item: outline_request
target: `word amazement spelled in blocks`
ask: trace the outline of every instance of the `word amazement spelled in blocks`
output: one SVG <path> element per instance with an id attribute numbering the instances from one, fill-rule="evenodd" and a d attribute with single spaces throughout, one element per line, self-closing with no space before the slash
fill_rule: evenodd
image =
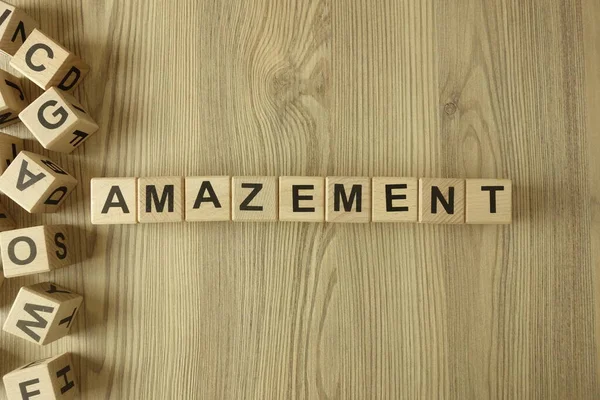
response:
<path id="1" fill-rule="evenodd" d="M 253 177 L 200 176 L 196 177 L 116 178 L 94 178 L 91 182 L 91 215 L 93 224 L 133 224 L 137 223 L 195 221 L 281 221 L 358 223 L 381 222 L 415 222 L 441 224 L 509 224 L 512 220 L 512 184 L 511 180 L 383 177 Z"/>

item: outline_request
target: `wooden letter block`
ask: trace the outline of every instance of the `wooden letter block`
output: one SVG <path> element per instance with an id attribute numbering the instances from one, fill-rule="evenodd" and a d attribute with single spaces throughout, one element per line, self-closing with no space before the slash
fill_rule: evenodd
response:
<path id="1" fill-rule="evenodd" d="M 55 152 L 70 153 L 78 147 L 100 128 L 72 95 L 52 87 L 45 92 L 19 114 L 19 117 L 44 148 Z"/>
<path id="2" fill-rule="evenodd" d="M 89 71 L 89 67 L 79 58 L 43 33 L 39 29 L 34 29 L 25 42 L 15 54 L 10 63 L 10 65 L 36 84 L 44 90 L 54 86 L 61 90 L 68 91 L 72 90 L 77 87 Z"/>
<path id="3" fill-rule="evenodd" d="M 11 230 L 16 229 L 16 223 L 13 218 L 9 215 L 5 207 L 1 204 L 0 205 L 0 232 L 10 231 Z"/>
<path id="4" fill-rule="evenodd" d="M 231 221 L 231 179 L 227 176 L 206 176 L 204 177 L 185 177 L 185 217 L 186 221 Z"/>
<path id="5" fill-rule="evenodd" d="M 461 179 L 424 178 L 419 180 L 419 222 L 423 223 L 446 224 L 463 224 L 465 221 L 465 207 L 464 203 L 465 195 L 465 181 Z"/>
<path id="6" fill-rule="evenodd" d="M 18 114 L 29 105 L 21 86 L 20 80 L 4 70 L 0 70 L 0 128 L 19 122 Z"/>
<path id="7" fill-rule="evenodd" d="M 47 157 L 28 152 L 23 150 L 0 177 L 0 191 L 6 195 L 30 213 L 51 213 L 56 211 L 77 185 L 77 180 L 70 175 L 59 166 Z"/>
<path id="8" fill-rule="evenodd" d="M 0 50 L 12 57 L 25 41 L 30 33 L 35 29 L 39 27 L 39 24 L 20 9 L 15 7 L 8 3 L 0 1 Z"/>
<path id="9" fill-rule="evenodd" d="M 145 223 L 181 222 L 184 220 L 183 177 L 154 177 L 150 178 L 138 178 L 138 222 Z"/>
<path id="10" fill-rule="evenodd" d="M 371 219 L 371 179 L 363 177 L 326 177 L 326 222 L 363 223 L 368 223 Z"/>
<path id="11" fill-rule="evenodd" d="M 278 218 L 278 209 L 277 205 L 278 201 L 278 177 L 266 177 L 232 177 L 232 217 L 233 221 L 276 221 Z"/>
<path id="12" fill-rule="evenodd" d="M 49 282 L 45 282 L 21 288 L 9 313 L 4 325 L 3 330 L 14 335 L 35 343 L 42 345 L 50 343 L 67 335 L 83 300 L 82 296 Z"/>
<path id="13" fill-rule="evenodd" d="M 3 376 L 3 378 L 8 400 L 34 400 L 38 399 L 59 400 L 69 400 L 75 398 L 79 391 L 74 367 L 72 363 L 70 353 L 63 353 L 63 354 L 29 363 Z"/>
<path id="14" fill-rule="evenodd" d="M 471 224 L 510 224 L 512 221 L 512 182 L 509 180 L 485 179 L 467 179 L 466 184 L 466 223 Z"/>
<path id="15" fill-rule="evenodd" d="M 418 178 L 396 178 L 374 177 L 372 181 L 372 222 L 417 222 L 418 218 Z"/>
<path id="16" fill-rule="evenodd" d="M 137 201 L 137 178 L 93 178 L 91 181 L 91 218 L 92 224 L 98 225 L 113 224 L 135 224 L 138 222 L 137 215 L 138 202 Z"/>
<path id="17" fill-rule="evenodd" d="M 279 220 L 284 221 L 311 222 L 323 222 L 325 219 L 324 211 L 325 207 L 325 179 L 321 177 L 279 177 Z"/>
<path id="18" fill-rule="evenodd" d="M 23 149 L 23 140 L 19 138 L 0 132 L 0 175 L 4 172 L 11 163 Z"/>
<path id="19" fill-rule="evenodd" d="M 68 225 L 47 225 L 21 229 L 13 230 L 0 233 L 0 241 L 4 275 L 8 278 L 45 272 L 71 265 L 74 261 L 70 240 L 73 232 Z"/>

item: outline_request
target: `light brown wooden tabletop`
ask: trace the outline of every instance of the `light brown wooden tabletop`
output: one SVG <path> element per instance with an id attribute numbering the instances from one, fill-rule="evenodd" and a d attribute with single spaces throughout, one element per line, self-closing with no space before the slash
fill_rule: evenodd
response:
<path id="1" fill-rule="evenodd" d="M 84 305 L 70 335 L 43 348 L 0 331 L 0 375 L 41 357 L 72 351 L 83 399 L 490 399 L 600 399 L 598 353 L 600 318 L 600 3 L 596 0 L 346 0 L 176 0 L 14 1 L 40 23 L 41 28 L 91 65 L 91 72 L 75 93 L 102 128 L 72 156 L 45 152 L 21 123 L 2 130 L 27 139 L 26 150 L 47 154 L 81 182 L 58 214 L 29 215 L 13 203 L 6 203 L 21 227 L 50 223 L 73 224 L 83 229 L 78 241 L 84 262 L 47 274 L 7 279 L 0 289 L 0 320 L 4 321 L 20 286 L 50 280 L 84 295 Z M 186 223 L 95 227 L 90 224 L 90 178 L 98 176 L 190 176 L 195 175 L 240 175 L 393 176 L 513 179 L 513 225 L 471 226 L 464 225 L 257 223 Z M 31 83 L 26 86 L 30 101 L 42 92 Z"/>

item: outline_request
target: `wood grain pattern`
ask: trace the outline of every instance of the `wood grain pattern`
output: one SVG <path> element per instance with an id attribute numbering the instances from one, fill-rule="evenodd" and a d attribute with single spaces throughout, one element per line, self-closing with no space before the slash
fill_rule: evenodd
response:
<path id="1" fill-rule="evenodd" d="M 42 275 L 6 279 L 0 291 L 0 317 L 5 318 L 20 286 L 50 279 L 86 297 L 70 336 L 41 348 L 10 335 L 0 334 L 0 374 L 33 360 L 71 350 L 83 399 L 254 398 L 311 398 L 592 399 L 600 397 L 598 366 L 598 270 L 598 156 L 597 92 L 597 33 L 598 8 L 589 0 L 462 0 L 453 2 L 292 0 L 212 1 L 22 0 L 16 4 L 41 23 L 39 28 L 88 62 L 91 71 L 74 93 L 101 128 L 71 155 L 50 155 L 81 182 L 57 215 L 28 215 L 9 202 L 8 207 L 20 227 L 62 222 L 79 226 L 82 263 Z M 94 176 L 220 176 L 384 176 L 512 178 L 514 219 L 511 226 L 440 226 L 409 224 L 199 223 L 90 226 L 89 181 Z M 27 139 L 25 149 L 46 154 L 20 123 L 5 130 Z M 35 99 L 42 91 L 26 83 L 27 98 Z"/>

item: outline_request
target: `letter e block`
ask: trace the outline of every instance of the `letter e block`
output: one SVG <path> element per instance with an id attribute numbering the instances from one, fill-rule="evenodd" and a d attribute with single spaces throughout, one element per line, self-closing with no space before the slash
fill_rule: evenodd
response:
<path id="1" fill-rule="evenodd" d="M 137 178 L 93 178 L 91 181 L 91 218 L 92 224 L 100 225 L 107 224 L 137 224 Z"/>
<path id="2" fill-rule="evenodd" d="M 63 354 L 29 363 L 3 376 L 3 378 L 8 400 L 34 400 L 38 399 L 59 400 L 69 400 L 75 398 L 78 393 L 78 386 L 73 364 L 71 358 L 70 353 L 63 353 Z"/>
<path id="3" fill-rule="evenodd" d="M 4 172 L 11 163 L 23 149 L 23 140 L 19 138 L 0 132 L 0 175 Z"/>
<path id="4" fill-rule="evenodd" d="M 3 327 L 4 331 L 32 342 L 42 345 L 50 343 L 67 335 L 79 310 L 83 300 L 82 296 L 49 282 L 45 282 L 21 288 L 10 311 Z"/>
<path id="5" fill-rule="evenodd" d="M 371 178 L 359 177 L 326 177 L 326 222 L 355 223 L 367 223 L 371 221 Z"/>
<path id="6" fill-rule="evenodd" d="M 147 223 L 182 222 L 184 218 L 183 177 L 155 177 L 151 178 L 138 178 L 138 223 Z"/>
<path id="7" fill-rule="evenodd" d="M 325 218 L 325 179 L 322 177 L 279 177 L 279 221 L 312 222 L 324 222 Z"/>
<path id="8" fill-rule="evenodd" d="M 20 80 L 11 74 L 3 70 L 0 70 L 0 128 L 11 125 L 19 121 L 18 115 L 28 104 L 27 100 L 21 86 Z"/>
<path id="9" fill-rule="evenodd" d="M 78 57 L 36 28 L 31 33 L 25 42 L 10 61 L 10 65 L 36 84 L 44 90 L 54 86 L 61 90 L 68 91 L 72 90 L 77 87 L 89 71 L 89 67 Z"/>
<path id="10" fill-rule="evenodd" d="M 512 182 L 509 180 L 487 179 L 467 179 L 466 184 L 466 223 L 471 224 L 510 224 L 512 221 Z"/>
<path id="11" fill-rule="evenodd" d="M 273 177 L 260 176 L 258 177 L 232 177 L 232 217 L 233 221 L 259 221 L 264 222 L 277 221 L 278 217 L 278 177 Z"/>
<path id="12" fill-rule="evenodd" d="M 206 176 L 204 177 L 185 177 L 185 221 L 231 221 L 231 179 L 227 176 Z"/>
<path id="13" fill-rule="evenodd" d="M 396 178 L 374 177 L 372 181 L 372 222 L 417 222 L 418 218 L 418 182 L 417 178 L 410 178 L 402 177 Z"/>
<path id="14" fill-rule="evenodd" d="M 70 175 L 59 166 L 47 157 L 28 152 L 23 150 L 0 177 L 0 191 L 6 195 L 30 213 L 51 213 L 56 211 L 77 185 L 77 180 Z"/>
<path id="15" fill-rule="evenodd" d="M 30 33 L 40 25 L 20 9 L 15 7 L 8 3 L 0 1 L 0 50 L 12 57 L 25 41 Z"/>
<path id="16" fill-rule="evenodd" d="M 98 126 L 77 100 L 71 95 L 52 86 L 19 114 L 19 117 L 44 148 L 53 151 L 63 153 L 70 153 L 78 147 L 94 133 L 98 130 Z"/>
<path id="17" fill-rule="evenodd" d="M 444 224 L 461 224 L 465 223 L 465 179 L 424 178 L 419 180 L 419 222 L 423 223 Z"/>

